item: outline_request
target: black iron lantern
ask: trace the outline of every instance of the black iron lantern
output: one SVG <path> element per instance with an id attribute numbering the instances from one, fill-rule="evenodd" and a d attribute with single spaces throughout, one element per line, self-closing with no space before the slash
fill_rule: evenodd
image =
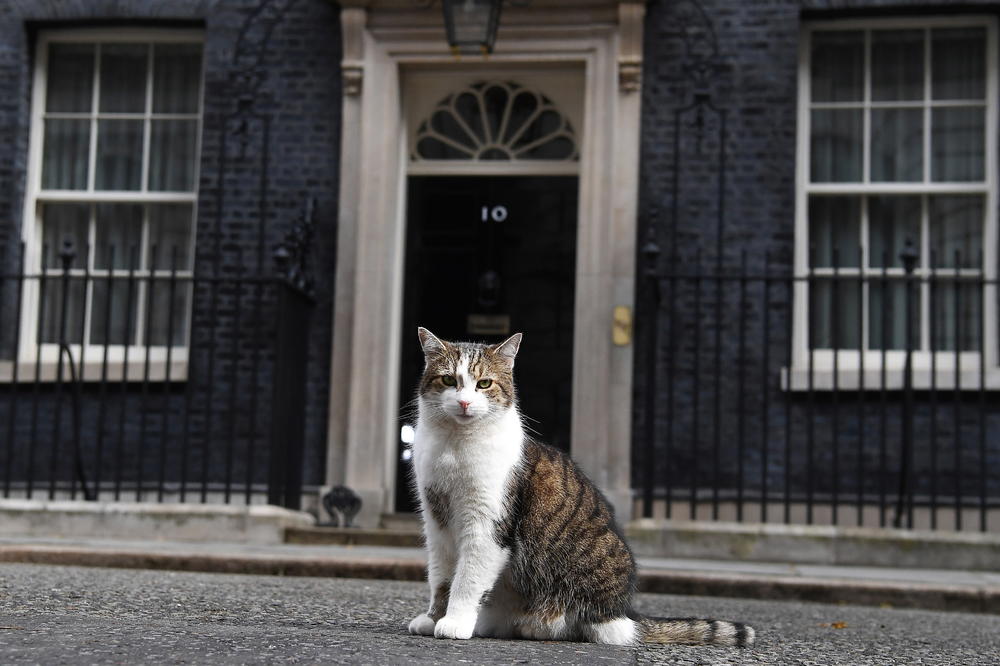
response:
<path id="1" fill-rule="evenodd" d="M 441 0 L 448 43 L 454 53 L 487 54 L 492 52 L 498 26 L 502 0 Z"/>

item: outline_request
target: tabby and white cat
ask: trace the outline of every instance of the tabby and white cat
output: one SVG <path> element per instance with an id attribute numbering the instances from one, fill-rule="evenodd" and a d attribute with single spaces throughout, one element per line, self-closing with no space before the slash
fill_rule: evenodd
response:
<path id="1" fill-rule="evenodd" d="M 446 342 L 422 327 L 417 330 L 427 363 L 418 390 L 418 415 L 412 458 L 428 550 L 428 572 L 431 595 L 429 610 L 410 621 L 409 633 L 464 640 L 473 636 L 588 641 L 625 646 L 645 642 L 750 646 L 754 640 L 754 629 L 743 624 L 716 620 L 643 618 L 630 608 L 636 578 L 634 558 L 615 523 L 612 509 L 601 493 L 565 454 L 526 436 L 518 409 L 512 371 L 522 336 L 519 332 L 498 345 Z"/>

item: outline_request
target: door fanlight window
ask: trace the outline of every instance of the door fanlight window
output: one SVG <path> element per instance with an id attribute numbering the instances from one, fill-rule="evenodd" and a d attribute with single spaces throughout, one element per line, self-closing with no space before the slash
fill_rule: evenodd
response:
<path id="1" fill-rule="evenodd" d="M 421 122 L 416 133 L 412 161 L 437 160 L 508 161 L 528 160 L 579 161 L 579 155 L 575 132 L 570 122 L 546 95 L 513 82 L 489 81 L 476 83 L 441 100 L 427 119 Z"/>

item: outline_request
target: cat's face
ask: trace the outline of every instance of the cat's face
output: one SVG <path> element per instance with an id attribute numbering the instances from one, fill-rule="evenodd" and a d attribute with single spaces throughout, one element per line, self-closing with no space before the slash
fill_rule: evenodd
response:
<path id="1" fill-rule="evenodd" d="M 495 345 L 442 341 L 425 328 L 418 328 L 418 334 L 425 356 L 425 370 L 419 388 L 421 414 L 425 416 L 442 417 L 461 425 L 470 425 L 496 420 L 515 405 L 515 392 L 512 373 L 515 357 L 522 337 L 519 332 L 502 343 Z"/>

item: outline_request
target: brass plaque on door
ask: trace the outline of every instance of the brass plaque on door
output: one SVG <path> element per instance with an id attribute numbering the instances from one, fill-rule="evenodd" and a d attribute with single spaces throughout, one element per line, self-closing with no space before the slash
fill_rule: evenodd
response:
<path id="1" fill-rule="evenodd" d="M 510 329 L 510 316 L 506 314 L 469 314 L 467 317 L 467 333 L 474 335 L 509 335 Z"/>

